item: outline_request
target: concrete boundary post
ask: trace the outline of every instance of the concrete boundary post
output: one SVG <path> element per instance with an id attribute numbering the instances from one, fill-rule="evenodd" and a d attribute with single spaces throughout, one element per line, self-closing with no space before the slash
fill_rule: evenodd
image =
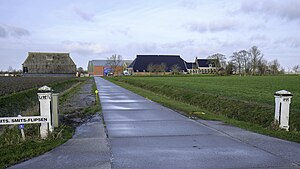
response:
<path id="1" fill-rule="evenodd" d="M 58 109 L 58 95 L 60 94 L 56 93 L 52 93 L 52 115 L 53 127 L 57 127 L 59 126 L 59 122 L 58 115 L 59 114 Z"/>
<path id="2" fill-rule="evenodd" d="M 52 90 L 51 88 L 47 86 L 44 86 L 38 89 L 38 97 L 40 104 L 40 115 L 46 117 L 50 119 L 49 122 L 50 123 L 41 123 L 40 130 L 40 134 L 42 139 L 43 139 L 47 138 L 48 134 L 48 129 L 51 133 L 53 130 L 52 124 L 51 106 L 52 94 Z"/>

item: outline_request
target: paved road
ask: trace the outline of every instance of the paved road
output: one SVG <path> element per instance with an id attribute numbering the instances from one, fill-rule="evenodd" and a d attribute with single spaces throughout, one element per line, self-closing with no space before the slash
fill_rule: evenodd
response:
<path id="1" fill-rule="evenodd" d="M 112 168 L 119 169 L 133 169 L 144 168 L 155 169 L 198 168 L 210 169 L 223 168 L 231 169 L 242 168 L 300 168 L 300 144 L 279 140 L 249 132 L 214 122 L 204 121 L 194 121 L 183 116 L 171 110 L 100 78 L 95 78 L 101 101 L 104 118 L 107 128 L 111 146 L 112 154 Z"/>
<path id="2" fill-rule="evenodd" d="M 110 169 L 111 167 L 111 155 L 102 121 L 98 114 L 91 119 L 87 122 L 76 128 L 76 132 L 72 139 L 68 140 L 65 144 L 54 149 L 53 150 L 42 155 L 11 167 L 8 169 Z"/>

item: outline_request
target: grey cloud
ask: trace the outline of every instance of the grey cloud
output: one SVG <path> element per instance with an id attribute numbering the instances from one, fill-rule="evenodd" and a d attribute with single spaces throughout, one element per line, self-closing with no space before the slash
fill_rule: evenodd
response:
<path id="1" fill-rule="evenodd" d="M 253 35 L 248 39 L 251 41 L 265 41 L 269 39 L 264 35 L 258 34 L 257 35 Z"/>
<path id="2" fill-rule="evenodd" d="M 136 51 L 138 53 L 151 53 L 155 52 L 154 53 L 158 51 L 158 45 L 156 43 L 152 43 L 148 42 L 150 43 L 131 43 L 126 46 L 126 49 L 128 49 L 132 51 Z"/>
<path id="3" fill-rule="evenodd" d="M 4 38 L 7 37 L 8 34 L 5 28 L 1 27 L 1 24 L 0 26 L 0 38 Z"/>
<path id="4" fill-rule="evenodd" d="M 216 32 L 230 30 L 234 30 L 238 24 L 239 23 L 233 22 L 235 21 L 227 20 L 226 19 L 224 20 L 212 21 L 208 23 L 189 23 L 183 26 L 190 31 L 202 33 L 204 33 L 209 30 L 211 32 Z"/>
<path id="5" fill-rule="evenodd" d="M 274 43 L 278 45 L 281 45 L 286 46 L 292 48 L 299 48 L 300 46 L 300 38 L 290 37 L 285 37 L 287 38 L 283 38 L 275 41 Z"/>
<path id="6" fill-rule="evenodd" d="M 287 0 L 283 1 L 277 0 L 263 0 L 265 1 L 259 0 L 244 0 L 246 1 L 242 1 L 240 9 L 242 11 L 245 13 L 260 13 L 268 15 L 274 15 L 289 20 L 299 20 L 300 18 L 300 1 L 292 0 Z"/>
<path id="7" fill-rule="evenodd" d="M 94 15 L 94 14 L 86 12 L 83 11 L 77 8 L 74 8 L 75 13 L 83 19 L 83 20 L 88 21 L 93 21 Z"/>
<path id="8" fill-rule="evenodd" d="M 227 20 L 223 21 L 220 20 L 220 21 L 211 22 L 209 25 L 209 30 L 212 32 L 223 31 L 227 30 L 231 30 L 235 29 L 237 23 L 235 23 L 232 21 Z"/>
<path id="9" fill-rule="evenodd" d="M 188 0 L 185 0 L 181 1 L 179 5 L 185 8 L 190 9 L 196 9 L 197 7 L 197 6 L 196 2 Z"/>
<path id="10" fill-rule="evenodd" d="M 119 34 L 130 37 L 130 28 L 121 28 L 119 29 L 111 30 L 110 32 L 113 34 Z"/>
<path id="11" fill-rule="evenodd" d="M 184 27 L 190 31 L 194 32 L 205 33 L 207 30 L 207 25 L 202 23 L 189 23 L 183 26 Z"/>
<path id="12" fill-rule="evenodd" d="M 30 32 L 26 29 L 19 27 L 7 25 L 0 25 L 0 38 L 5 38 L 10 36 L 14 37 L 19 38 L 23 36 L 29 36 L 30 34 Z"/>
<path id="13" fill-rule="evenodd" d="M 193 40 L 186 40 L 184 41 L 180 41 L 173 43 L 168 43 L 160 45 L 164 48 L 167 48 L 180 49 L 188 47 L 193 46 L 195 41 Z"/>
<path id="14" fill-rule="evenodd" d="M 252 25 L 248 26 L 248 30 L 262 30 L 266 29 L 266 26 L 264 25 L 259 25 L 255 24 L 257 25 Z"/>
<path id="15" fill-rule="evenodd" d="M 101 44 L 99 44 L 91 42 L 72 41 L 63 41 L 62 43 L 65 49 L 69 51 L 74 52 L 81 54 L 99 54 L 106 53 L 107 51 L 107 47 Z"/>
<path id="16" fill-rule="evenodd" d="M 30 32 L 27 30 L 23 28 L 17 27 L 12 27 L 11 25 L 10 30 L 11 30 L 10 34 L 15 37 L 27 36 L 30 35 Z"/>

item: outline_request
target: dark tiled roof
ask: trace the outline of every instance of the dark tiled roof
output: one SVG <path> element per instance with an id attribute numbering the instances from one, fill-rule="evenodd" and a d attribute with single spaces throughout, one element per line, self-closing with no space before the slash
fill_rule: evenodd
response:
<path id="1" fill-rule="evenodd" d="M 197 63 L 199 67 L 209 67 L 210 64 L 212 64 L 212 67 L 215 67 L 215 60 L 213 59 L 197 59 Z"/>
<path id="2" fill-rule="evenodd" d="M 147 68 L 149 64 L 158 65 L 163 63 L 166 64 L 166 72 L 171 71 L 171 68 L 172 66 L 177 64 L 180 68 L 180 70 L 187 71 L 185 61 L 178 55 L 137 55 L 136 59 L 130 64 L 128 68 L 133 68 L 134 72 L 135 71 L 143 72 L 144 70 L 147 71 Z"/>
<path id="3" fill-rule="evenodd" d="M 186 62 L 187 69 L 197 69 L 196 63 L 194 62 Z"/>

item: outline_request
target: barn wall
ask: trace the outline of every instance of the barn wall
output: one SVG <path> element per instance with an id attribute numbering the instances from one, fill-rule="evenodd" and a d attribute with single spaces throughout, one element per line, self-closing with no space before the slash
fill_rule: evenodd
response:
<path id="1" fill-rule="evenodd" d="M 94 66 L 94 73 L 93 71 L 94 76 L 103 76 L 104 74 L 104 66 Z"/>
<path id="2" fill-rule="evenodd" d="M 75 74 L 76 72 L 76 66 L 72 59 L 70 58 L 69 53 L 35 53 L 29 52 L 28 56 L 24 63 L 23 64 L 23 68 L 24 72 L 25 70 L 28 71 L 23 73 L 32 74 Z"/>

